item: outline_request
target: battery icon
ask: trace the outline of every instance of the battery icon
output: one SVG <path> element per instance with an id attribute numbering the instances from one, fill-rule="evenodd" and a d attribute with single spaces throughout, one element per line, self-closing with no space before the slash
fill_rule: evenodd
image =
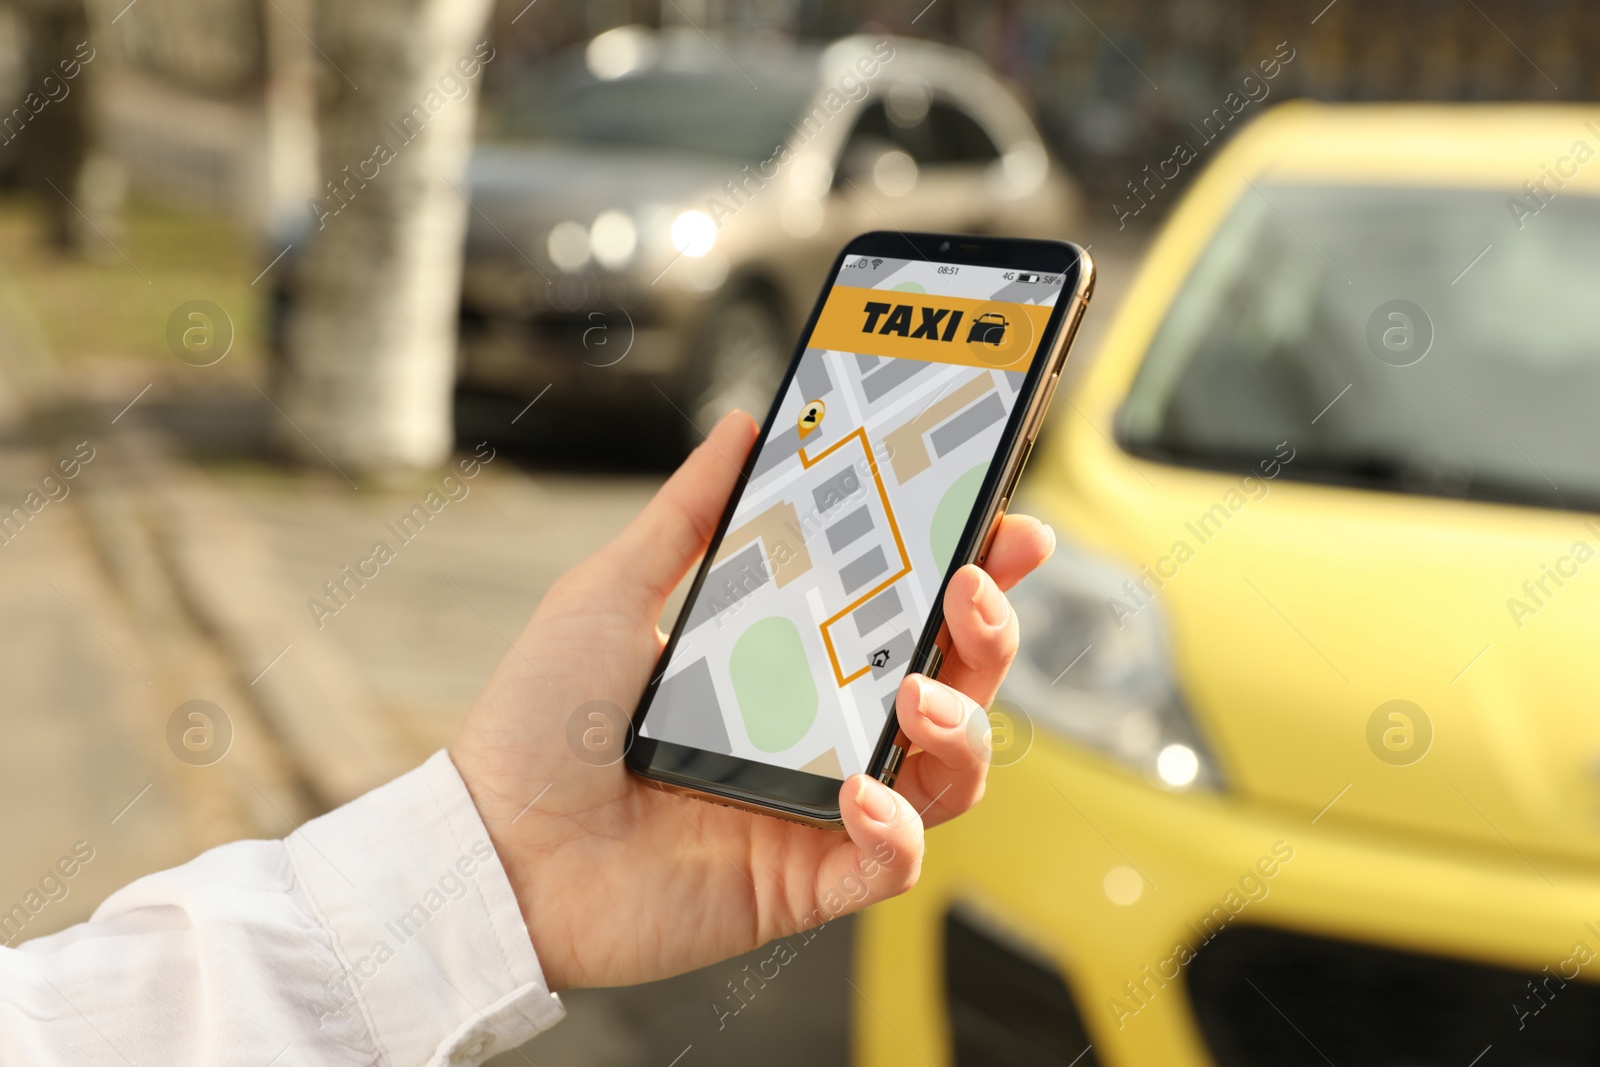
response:
<path id="1" fill-rule="evenodd" d="M 1041 279 L 1041 275 L 1034 273 L 1018 273 L 1016 280 L 1021 283 L 1038 283 Z"/>

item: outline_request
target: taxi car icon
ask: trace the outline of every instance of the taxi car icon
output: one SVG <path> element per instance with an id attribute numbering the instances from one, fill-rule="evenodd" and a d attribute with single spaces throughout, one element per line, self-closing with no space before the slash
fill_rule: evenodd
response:
<path id="1" fill-rule="evenodd" d="M 1004 316 L 995 312 L 987 312 L 976 317 L 969 328 L 967 339 L 967 343 L 983 343 L 998 347 L 1003 344 L 1008 324 Z"/>

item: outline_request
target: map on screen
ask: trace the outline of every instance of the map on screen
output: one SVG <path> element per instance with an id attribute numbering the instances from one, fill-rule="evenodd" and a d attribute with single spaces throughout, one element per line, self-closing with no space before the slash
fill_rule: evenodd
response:
<path id="1" fill-rule="evenodd" d="M 641 725 L 646 737 L 839 779 L 866 768 L 992 463 L 1064 279 L 1059 275 L 913 260 L 851 256 L 841 268 L 741 494 L 705 581 L 685 609 L 688 617 Z"/>

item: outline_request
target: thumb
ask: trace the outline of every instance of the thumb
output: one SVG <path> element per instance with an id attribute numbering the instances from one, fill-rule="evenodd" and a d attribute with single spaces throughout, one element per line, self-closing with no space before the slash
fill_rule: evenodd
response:
<path id="1" fill-rule="evenodd" d="M 652 617 L 692 564 L 704 553 L 730 497 L 741 479 L 744 463 L 759 431 L 752 416 L 736 409 L 723 418 L 661 488 L 649 503 L 600 554 L 622 587 L 634 589 L 653 604 Z"/>

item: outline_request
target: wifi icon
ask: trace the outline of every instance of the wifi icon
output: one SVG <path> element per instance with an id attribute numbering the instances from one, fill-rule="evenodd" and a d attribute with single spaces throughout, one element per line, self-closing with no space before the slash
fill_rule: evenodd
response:
<path id="1" fill-rule="evenodd" d="M 871 264 L 874 269 L 880 267 L 883 261 L 882 259 L 872 259 Z"/>

